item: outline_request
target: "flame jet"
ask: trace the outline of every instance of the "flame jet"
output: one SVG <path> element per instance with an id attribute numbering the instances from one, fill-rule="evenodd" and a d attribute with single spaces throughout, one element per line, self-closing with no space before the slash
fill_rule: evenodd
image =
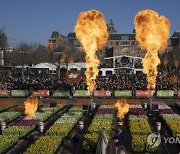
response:
<path id="1" fill-rule="evenodd" d="M 104 17 L 102 13 L 96 10 L 92 10 L 85 12 L 81 12 L 78 17 L 76 25 L 74 29 L 74 31 L 78 40 L 79 40 L 82 45 L 83 49 L 86 54 L 85 58 L 86 60 L 86 71 L 85 73 L 86 77 L 86 81 L 87 87 L 89 92 L 91 92 L 95 89 L 96 85 L 96 84 L 95 80 L 98 75 L 99 69 L 98 71 L 98 66 L 100 62 L 96 54 L 96 51 L 100 49 L 102 49 L 103 45 L 106 44 L 108 37 L 107 26 Z"/>
<path id="2" fill-rule="evenodd" d="M 114 104 L 114 107 L 118 110 L 117 117 L 121 120 L 123 120 L 126 113 L 127 114 L 129 110 L 129 105 L 125 99 L 120 99 L 122 100 L 118 100 L 116 104 Z"/>
<path id="3" fill-rule="evenodd" d="M 142 61 L 143 67 L 143 71 L 147 76 L 148 85 L 147 86 L 148 89 L 154 90 L 156 86 L 156 78 L 158 73 L 157 71 L 157 67 L 160 63 L 160 60 L 158 56 L 158 51 L 162 51 L 166 48 L 168 44 L 169 34 L 170 23 L 168 19 L 164 16 L 158 16 L 160 15 L 156 12 L 152 10 L 145 10 L 138 12 L 135 17 L 134 21 L 136 33 L 136 39 L 139 43 L 140 48 L 143 50 L 147 50 L 147 52 L 143 60 Z"/>
<path id="4" fill-rule="evenodd" d="M 31 97 L 27 98 L 27 99 L 24 103 L 25 107 L 25 111 L 26 119 L 30 119 L 29 118 L 35 117 L 35 114 L 37 110 L 38 106 L 38 99 L 34 97 Z"/>

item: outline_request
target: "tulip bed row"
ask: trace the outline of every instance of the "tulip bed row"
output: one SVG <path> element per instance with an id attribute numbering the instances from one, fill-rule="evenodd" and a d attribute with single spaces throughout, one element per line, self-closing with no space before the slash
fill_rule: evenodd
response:
<path id="1" fill-rule="evenodd" d="M 82 116 L 83 115 L 83 111 L 82 107 L 73 107 L 59 119 L 48 129 L 45 135 L 46 136 L 41 137 L 33 144 L 27 149 L 25 153 L 28 154 L 35 154 L 33 153 L 43 154 L 48 152 L 48 154 L 52 154 L 55 153 L 55 152 L 61 144 L 64 137 L 66 137 L 68 134 L 73 128 L 77 123 Z"/>
<path id="2" fill-rule="evenodd" d="M 19 103 L 10 103 L 3 105 L 1 103 L 0 110 L 0 111 L 13 107 L 17 105 Z"/>
<path id="3" fill-rule="evenodd" d="M 10 100 L 1 100 L 0 103 L 0 107 L 3 106 L 14 103 L 16 101 L 12 99 Z"/>
<path id="4" fill-rule="evenodd" d="M 59 136 L 43 136 L 39 138 L 34 144 L 30 146 L 24 154 L 48 154 L 46 153 L 50 154 L 54 154 L 58 148 L 61 142 L 62 142 L 62 138 Z"/>
<path id="5" fill-rule="evenodd" d="M 167 105 L 161 105 L 159 106 L 160 110 L 160 115 L 163 120 L 166 124 L 171 132 L 173 136 L 180 136 L 180 115 L 177 114 L 173 112 L 173 110 Z"/>
<path id="6" fill-rule="evenodd" d="M 10 108 L 9 110 L 12 111 L 16 111 L 24 113 L 25 109 L 25 107 L 24 103 L 20 103 L 22 104 L 19 104 L 16 106 Z M 42 104 L 42 102 L 38 102 L 38 106 L 39 108 Z"/>
<path id="7" fill-rule="evenodd" d="M 6 128 L 6 129 L 2 131 L 2 135 L 0 137 L 0 153 L 1 153 L 7 150 L 7 149 L 12 147 L 18 142 L 19 138 L 20 138 L 26 135 L 32 130 L 36 127 L 34 126 L 8 126 L 8 128 Z"/>
<path id="8" fill-rule="evenodd" d="M 10 112 L 6 112 L 0 113 L 0 122 L 6 122 L 7 123 L 15 119 L 21 115 L 22 115 L 22 112 L 18 112 L 8 111 Z"/>
<path id="9" fill-rule="evenodd" d="M 97 144 L 99 136 L 99 130 L 102 130 L 100 129 L 105 128 L 107 134 L 107 138 L 110 138 L 110 132 L 112 128 L 112 122 L 113 118 L 114 108 L 112 105 L 102 105 L 97 112 L 97 113 L 94 118 L 92 122 L 92 123 L 88 129 L 88 133 L 84 135 L 83 146 L 83 150 L 88 151 L 95 151 L 96 149 Z M 105 111 L 109 111 L 108 112 L 106 115 Z"/>
<path id="10" fill-rule="evenodd" d="M 8 135 L 9 136 L 0 135 L 0 153 L 2 153 L 7 149 L 12 147 L 16 144 L 18 140 L 18 136 Z"/>
<path id="11" fill-rule="evenodd" d="M 49 118 L 54 114 L 56 113 L 65 106 L 65 104 L 61 104 L 61 105 L 56 106 L 58 107 L 50 108 L 51 107 L 42 108 L 41 111 L 36 112 L 36 114 L 35 119 L 39 119 L 38 120 L 43 122 L 47 120 Z"/>
<path id="12" fill-rule="evenodd" d="M 150 126 L 148 122 L 148 119 L 143 110 L 142 106 L 138 105 L 130 105 L 129 116 L 129 127 L 132 140 L 131 146 L 133 151 L 136 152 L 153 152 L 157 150 L 157 148 L 152 148 L 148 145 L 147 141 L 148 135 L 150 135 L 152 132 Z"/>
<path id="13" fill-rule="evenodd" d="M 70 109 L 69 112 L 64 114 L 61 118 L 56 121 L 54 125 L 52 125 L 46 133 L 46 135 L 56 135 L 65 137 L 75 125 L 82 116 L 83 112 L 83 111 L 82 107 L 74 107 Z"/>
<path id="14" fill-rule="evenodd" d="M 2 135 L 8 136 L 6 135 L 12 135 L 20 137 L 22 137 L 26 135 L 32 130 L 36 127 L 34 126 L 9 126 L 9 127 L 5 129 L 2 133 Z"/>

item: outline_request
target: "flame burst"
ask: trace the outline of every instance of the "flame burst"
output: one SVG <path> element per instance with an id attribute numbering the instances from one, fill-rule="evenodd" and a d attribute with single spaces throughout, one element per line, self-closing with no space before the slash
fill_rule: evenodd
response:
<path id="1" fill-rule="evenodd" d="M 163 51 L 167 46 L 169 35 L 170 22 L 168 20 L 165 16 L 160 16 L 157 12 L 150 10 L 144 10 L 139 12 L 138 12 L 134 20 L 136 32 L 136 39 L 139 43 L 140 48 L 143 50 L 147 50 L 147 52 L 143 60 L 142 59 L 143 67 L 143 72 L 148 75 L 147 76 L 148 85 L 147 88 L 150 89 L 154 90 L 156 86 L 157 68 L 157 67 L 160 63 L 160 60 L 158 56 L 158 51 Z"/>
<path id="2" fill-rule="evenodd" d="M 118 110 L 117 116 L 121 121 L 124 117 L 126 113 L 127 114 L 129 110 L 129 105 L 125 99 L 121 99 L 120 101 L 119 99 L 115 105 L 114 103 L 114 107 Z"/>
<path id="3" fill-rule="evenodd" d="M 96 52 L 99 48 L 100 50 L 104 44 L 106 44 L 108 37 L 107 26 L 102 13 L 96 10 L 91 10 L 89 11 L 80 13 L 75 27 L 74 30 L 76 34 L 77 39 L 80 41 L 83 47 L 84 52 L 86 53 L 86 58 L 85 56 L 86 62 L 86 71 L 85 73 L 86 77 L 86 81 L 88 88 L 88 90 L 89 92 L 94 90 L 96 85 L 96 84 L 95 80 L 98 74 L 99 70 L 98 71 L 98 66 L 100 62 L 96 54 Z"/>
<path id="4" fill-rule="evenodd" d="M 28 99 L 24 102 L 25 108 L 25 112 L 26 118 L 36 117 L 35 116 L 35 114 L 37 110 L 38 106 L 38 99 L 33 97 L 31 97 L 27 98 Z"/>

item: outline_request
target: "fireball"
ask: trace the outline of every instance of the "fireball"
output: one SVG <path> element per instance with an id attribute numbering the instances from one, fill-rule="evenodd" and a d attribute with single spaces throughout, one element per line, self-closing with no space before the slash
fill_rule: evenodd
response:
<path id="1" fill-rule="evenodd" d="M 98 66 L 100 62 L 96 54 L 96 51 L 102 49 L 103 45 L 106 44 L 108 38 L 108 34 L 107 27 L 104 17 L 102 13 L 96 10 L 92 10 L 85 12 L 81 12 L 78 17 L 76 25 L 74 29 L 77 39 L 79 40 L 82 45 L 84 51 L 86 55 L 85 57 L 86 61 L 86 73 L 85 71 L 86 79 L 86 83 L 88 87 L 88 90 L 89 92 L 94 90 L 96 86 L 96 84 L 95 80 L 98 75 L 99 70 L 98 67 Z"/>
<path id="2" fill-rule="evenodd" d="M 158 56 L 158 51 L 162 51 L 167 47 L 168 43 L 169 35 L 170 23 L 168 19 L 164 16 L 160 16 L 157 12 L 150 10 L 144 10 L 142 11 L 141 11 L 136 14 L 134 22 L 136 31 L 136 39 L 139 43 L 139 45 L 142 50 L 146 50 L 147 52 L 143 60 L 142 61 L 143 67 L 143 71 L 147 76 L 148 85 L 147 88 L 150 89 L 154 90 L 156 86 L 156 79 L 158 72 L 156 67 L 160 64 L 160 60 Z"/>

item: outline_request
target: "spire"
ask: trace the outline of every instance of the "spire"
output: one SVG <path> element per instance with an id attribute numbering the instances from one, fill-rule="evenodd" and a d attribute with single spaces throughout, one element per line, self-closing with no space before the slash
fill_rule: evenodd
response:
<path id="1" fill-rule="evenodd" d="M 136 30 L 134 28 L 133 33 L 134 34 L 136 34 Z"/>
<path id="2" fill-rule="evenodd" d="M 110 19 L 110 22 L 108 26 L 108 32 L 111 33 L 117 33 L 117 31 L 116 31 L 114 26 L 113 21 L 114 20 Z"/>

